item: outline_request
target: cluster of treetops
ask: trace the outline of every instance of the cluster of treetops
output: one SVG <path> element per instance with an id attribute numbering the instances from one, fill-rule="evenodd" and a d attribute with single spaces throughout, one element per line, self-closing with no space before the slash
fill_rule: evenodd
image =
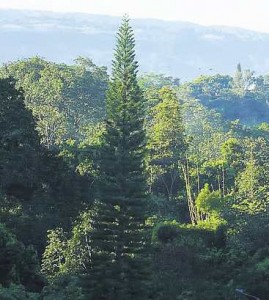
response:
<path id="1" fill-rule="evenodd" d="M 0 284 L 0 299 L 37 299 L 52 300 L 71 299 L 138 300 L 148 299 L 163 300 L 235 299 L 244 293 L 269 300 L 269 76 L 255 76 L 251 70 L 242 70 L 239 63 L 234 76 L 224 75 L 202 76 L 183 84 L 177 79 L 163 75 L 153 74 L 137 75 L 137 65 L 134 59 L 134 39 L 128 20 L 124 20 L 119 32 L 112 74 L 109 78 L 106 68 L 97 66 L 88 58 L 78 57 L 72 65 L 53 63 L 38 57 L 7 63 L 0 67 Z"/>

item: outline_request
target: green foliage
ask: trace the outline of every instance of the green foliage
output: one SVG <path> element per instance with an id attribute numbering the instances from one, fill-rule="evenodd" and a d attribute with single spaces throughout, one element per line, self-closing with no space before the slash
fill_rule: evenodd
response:
<path id="1" fill-rule="evenodd" d="M 226 232 L 224 228 L 220 225 L 216 228 L 210 227 L 209 225 L 201 224 L 194 226 L 190 225 L 180 224 L 174 221 L 167 221 L 157 225 L 154 229 L 153 238 L 155 245 L 154 268 L 155 272 L 154 281 L 154 298 L 159 299 L 201 299 L 200 297 L 208 299 L 223 299 L 223 297 L 230 295 L 230 289 L 227 283 L 228 281 L 226 277 L 223 278 L 223 274 L 219 274 L 217 270 L 225 261 L 223 250 L 226 244 L 225 236 Z"/>
<path id="2" fill-rule="evenodd" d="M 85 270 L 91 256 L 90 241 L 90 234 L 92 230 L 91 223 L 92 211 L 86 211 L 81 213 L 75 222 L 71 231 L 70 234 L 65 233 L 62 228 L 58 228 L 48 231 L 47 240 L 47 246 L 44 252 L 42 260 L 42 273 L 54 284 L 62 275 L 66 276 L 72 274 L 78 274 Z"/>
<path id="3" fill-rule="evenodd" d="M 149 215 L 154 218 L 154 220 L 158 221 L 159 222 L 165 220 L 176 220 L 182 222 L 188 222 L 188 213 L 185 201 L 183 198 L 173 199 L 168 200 L 167 198 L 163 196 L 151 194 L 148 198 L 147 203 L 147 210 Z"/>
<path id="4" fill-rule="evenodd" d="M 36 253 L 32 247 L 26 247 L 21 243 L 17 240 L 15 236 L 9 232 L 3 224 L 0 224 L 0 283 L 5 287 L 9 287 L 13 283 L 19 284 L 23 284 L 28 290 L 36 292 L 40 292 L 44 284 L 44 280 L 41 276 L 39 272 L 39 265 Z"/>
<path id="5" fill-rule="evenodd" d="M 220 115 L 213 111 L 208 110 L 196 101 L 192 100 L 187 102 L 183 106 L 183 120 L 185 129 L 187 135 L 191 137 L 189 148 L 189 156 L 193 157 L 193 159 L 201 164 L 202 162 L 211 160 L 219 158 L 221 146 L 226 139 L 225 125 Z"/>
<path id="6" fill-rule="evenodd" d="M 67 250 L 65 254 L 65 269 L 67 273 L 78 273 L 87 268 L 86 266 L 90 260 L 91 254 L 90 242 L 92 229 L 91 223 L 92 219 L 93 211 L 89 210 L 81 213 L 79 216 L 72 229 L 71 236 L 67 243 Z"/>
<path id="7" fill-rule="evenodd" d="M 268 247 L 264 248 L 260 248 L 255 254 L 249 257 L 247 261 L 242 267 L 241 271 L 238 275 L 237 280 L 242 288 L 249 294 L 254 295 L 261 299 L 265 299 L 268 295 L 269 290 L 268 285 Z"/>
<path id="8" fill-rule="evenodd" d="M 164 223 L 160 223 L 154 228 L 153 233 L 152 239 L 155 243 L 159 241 L 163 243 L 172 242 L 179 234 L 179 224 L 175 221 L 170 221 L 172 222 L 165 221 Z"/>
<path id="9" fill-rule="evenodd" d="M 62 229 L 58 228 L 57 229 L 48 231 L 48 245 L 45 250 L 43 255 L 42 266 L 42 273 L 45 274 L 48 279 L 54 279 L 54 278 L 59 276 L 60 274 L 64 272 L 65 256 L 66 249 L 67 247 L 67 243 L 65 235 Z"/>
<path id="10" fill-rule="evenodd" d="M 87 267 L 87 272 L 84 277 L 87 299 L 145 299 L 148 292 L 146 283 L 148 279 L 147 260 L 147 244 L 145 228 L 146 214 L 146 185 L 144 173 L 144 156 L 145 134 L 143 127 L 143 97 L 136 80 L 137 66 L 135 58 L 133 33 L 128 19 L 124 18 L 119 30 L 113 65 L 112 76 L 107 94 L 107 120 L 101 150 L 99 169 L 100 175 L 98 196 L 99 200 L 96 204 L 91 222 L 92 229 L 90 241 L 91 253 L 91 259 Z"/>
<path id="11" fill-rule="evenodd" d="M 15 80 L 10 78 L 0 80 L 0 144 L 0 187 L 3 198 L 10 197 L 14 198 L 27 199 L 32 194 L 34 185 L 36 184 L 36 180 L 32 175 L 36 170 L 36 163 L 38 159 L 37 154 L 38 144 L 39 142 L 37 134 L 34 129 L 35 123 L 30 111 L 25 108 L 24 103 L 24 97 L 22 91 L 15 88 Z"/>
<path id="12" fill-rule="evenodd" d="M 26 292 L 24 286 L 20 285 L 11 284 L 10 287 L 4 287 L 0 285 L 0 299 L 3 300 L 39 300 L 40 298 L 39 294 L 35 293 Z"/>
<path id="13" fill-rule="evenodd" d="M 233 211 L 232 215 L 233 219 L 229 224 L 230 228 L 230 233 L 228 236 L 228 241 L 231 246 L 231 248 L 240 250 L 244 249 L 248 252 L 253 254 L 256 250 L 266 247 L 268 244 L 269 239 L 268 228 L 269 224 L 267 216 L 268 212 L 261 212 L 254 215 L 251 215 L 247 213 L 242 214 L 238 214 L 237 211 Z"/>
<path id="14" fill-rule="evenodd" d="M 247 91 L 251 90 L 252 86 L 255 82 L 255 80 L 253 76 L 254 74 L 254 72 L 249 70 L 242 70 L 240 62 L 237 66 L 237 69 L 233 79 L 233 88 L 236 94 L 243 96 L 245 95 Z"/>
<path id="15" fill-rule="evenodd" d="M 232 178 L 231 187 L 234 186 L 234 180 L 239 171 L 242 171 L 243 167 L 243 160 L 242 162 L 243 154 L 243 147 L 242 143 L 239 139 L 232 137 L 226 140 L 221 147 L 221 151 L 224 161 L 227 163 L 228 167 L 227 171 L 229 176 Z"/>
<path id="16" fill-rule="evenodd" d="M 105 125 L 102 123 L 96 123 L 98 124 L 88 126 L 85 130 L 84 136 L 85 136 L 84 140 L 79 144 L 78 149 L 79 154 L 78 159 L 78 164 L 76 168 L 80 175 L 89 174 L 94 177 L 98 177 L 98 164 L 100 152 L 100 148 L 102 145 L 102 141 L 103 135 L 105 131 Z"/>
<path id="17" fill-rule="evenodd" d="M 158 90 L 166 86 L 174 87 L 179 86 L 179 80 L 178 78 L 174 78 L 170 76 L 166 76 L 163 74 L 147 73 L 138 77 L 138 83 L 142 89 L 142 90 L 147 91 L 147 89 L 154 88 L 158 89 Z"/>
<path id="18" fill-rule="evenodd" d="M 175 221 L 165 221 L 156 225 L 154 229 L 152 238 L 153 242 L 160 242 L 165 244 L 173 242 L 178 245 L 197 248 L 202 247 L 214 247 L 220 243 L 220 238 L 224 238 L 221 234 L 222 226 L 220 223 L 216 226 L 214 223 L 202 222 L 195 226 L 191 225 L 181 224 Z"/>
<path id="19" fill-rule="evenodd" d="M 268 76 L 254 76 L 254 72 L 242 69 L 240 63 L 233 77 L 224 75 L 202 76 L 180 85 L 179 80 L 164 75 L 148 74 L 137 77 L 137 64 L 134 49 L 134 35 L 125 17 L 119 31 L 110 83 L 105 68 L 94 65 L 90 59 L 80 57 L 71 65 L 52 63 L 38 57 L 9 63 L 0 68 L 0 299 L 73 299 L 127 300 L 142 299 L 172 300 L 177 299 L 234 299 L 236 287 L 265 300 L 268 296 L 269 260 L 268 212 L 269 206 L 269 143 Z M 44 288 L 44 279 L 40 273 L 36 248 L 42 261 L 42 272 L 50 284 Z M 149 245 L 150 235 L 152 239 L 153 254 Z M 105 92 L 108 86 L 107 99 L 105 108 Z M 48 241 L 45 248 L 46 232 Z"/>
<path id="20" fill-rule="evenodd" d="M 163 184 L 165 193 L 168 199 L 171 199 L 177 192 L 176 184 L 179 179 L 180 163 L 181 162 L 186 150 L 186 144 L 182 119 L 181 108 L 174 92 L 169 87 L 164 87 L 158 91 L 161 101 L 157 105 L 153 107 L 150 114 L 151 120 L 149 121 L 147 133 L 148 137 L 148 142 L 147 147 L 149 155 L 148 156 L 148 169 L 150 185 L 154 191 L 154 185 L 159 187 Z"/>
<path id="21" fill-rule="evenodd" d="M 268 163 L 267 157 L 269 148 L 268 141 L 269 140 L 265 138 L 260 136 L 255 138 L 249 137 L 244 139 L 242 144 L 244 147 L 244 156 L 242 157 L 243 167 L 237 176 L 236 181 L 236 186 L 238 190 L 236 195 L 236 199 L 235 208 L 248 213 L 253 214 L 266 211 L 268 207 L 268 201 L 267 197 L 268 191 L 268 173 L 267 169 Z"/>
<path id="22" fill-rule="evenodd" d="M 253 71 L 247 70 L 242 70 L 241 65 L 237 70 L 233 78 L 229 76 L 221 75 L 217 74 L 212 76 L 201 76 L 188 83 L 181 85 L 178 89 L 181 98 L 184 99 L 194 98 L 200 101 L 202 104 L 210 109 L 213 109 L 222 114 L 225 119 L 233 121 L 239 119 L 241 123 L 249 126 L 261 123 L 262 122 L 268 122 L 269 114 L 268 106 L 266 102 L 268 98 L 268 81 L 266 76 L 261 76 L 255 77 Z"/>
<path id="23" fill-rule="evenodd" d="M 215 213 L 219 213 L 224 205 L 223 202 L 224 199 L 222 197 L 220 191 L 213 191 L 211 192 L 209 188 L 209 184 L 205 184 L 204 188 L 202 189 L 201 190 L 197 197 L 196 202 L 197 210 L 205 214 Z"/>
<path id="24" fill-rule="evenodd" d="M 41 294 L 41 299 L 44 300 L 75 300 L 73 299 L 79 300 L 83 300 L 84 298 L 81 287 L 79 285 L 79 281 L 78 277 L 70 276 L 62 276 L 62 277 L 53 282 L 50 286 L 46 286 L 43 290 Z"/>
<path id="25" fill-rule="evenodd" d="M 34 144 L 37 145 L 38 139 L 34 129 L 35 123 L 30 111 L 25 109 L 24 102 L 24 96 L 22 90 L 15 89 L 15 79 L 8 77 L 10 78 L 2 79 L 0 81 L 0 101 L 1 105 L 0 112 L 0 136 L 2 147 L 5 146 L 6 149 L 10 149 L 11 147 L 15 147 L 21 144 L 21 147 Z"/>
<path id="26" fill-rule="evenodd" d="M 42 142 L 46 147 L 50 148 L 60 144 L 65 140 L 72 138 L 78 139 L 82 137 L 82 129 L 90 123 L 94 122 L 104 116 L 104 103 L 105 91 L 107 87 L 107 76 L 105 67 L 97 67 L 90 59 L 80 57 L 76 59 L 74 65 L 57 64 L 46 61 L 38 57 L 34 57 L 26 60 L 20 60 L 6 65 L 0 69 L 0 73 L 1 77 L 13 76 L 17 81 L 17 86 L 23 89 L 25 93 L 25 106 L 31 110 L 37 122 L 36 128 L 40 136 Z"/>
<path id="27" fill-rule="evenodd" d="M 68 167 L 62 159 L 57 157 L 58 153 L 49 151 L 40 146 L 37 132 L 35 130 L 35 122 L 30 110 L 26 109 L 24 102 L 24 96 L 21 90 L 16 90 L 14 79 L 9 78 L 0 80 L 0 100 L 1 104 L 0 113 L 0 199 L 0 214 L 1 222 L 5 223 L 16 235 L 18 239 L 28 246 L 32 244 L 38 251 L 40 257 L 45 247 L 45 237 L 46 231 L 50 228 L 56 227 L 57 223 L 65 228 L 71 224 L 72 220 L 77 214 L 83 201 L 88 202 L 90 197 L 89 188 L 90 179 L 83 177 L 77 175 L 74 169 Z"/>
<path id="28" fill-rule="evenodd" d="M 179 89 L 181 93 L 181 91 L 189 94 L 190 97 L 201 100 L 204 104 L 208 104 L 219 98 L 226 96 L 228 91 L 232 85 L 232 78 L 229 76 L 225 76 L 217 74 L 212 76 L 206 76 L 202 75 L 191 82 L 184 85 Z"/>

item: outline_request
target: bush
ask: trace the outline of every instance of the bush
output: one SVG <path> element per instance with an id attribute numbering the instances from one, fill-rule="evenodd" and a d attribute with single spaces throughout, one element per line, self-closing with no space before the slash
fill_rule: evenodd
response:
<path id="1" fill-rule="evenodd" d="M 179 233 L 179 229 L 177 226 L 169 224 L 161 226 L 160 226 L 157 232 L 157 236 L 159 240 L 163 243 L 171 242 L 177 237 Z"/>
<path id="2" fill-rule="evenodd" d="M 174 242 L 177 244 L 188 247 L 193 247 L 201 248 L 209 247 L 207 248 L 216 247 L 218 248 L 226 246 L 226 229 L 225 225 L 220 223 L 219 226 L 210 224 L 205 224 L 206 222 L 201 222 L 197 225 L 189 225 L 181 224 L 175 221 L 165 221 L 158 224 L 153 230 L 153 234 L 152 239 L 154 243 L 159 242 L 165 244 L 169 242 Z"/>
<path id="3" fill-rule="evenodd" d="M 0 282 L 4 287 L 8 287 L 12 283 L 18 284 L 22 284 L 29 290 L 35 292 L 40 292 L 44 285 L 44 281 L 43 277 L 39 274 L 39 267 L 37 255 L 35 250 L 31 247 L 26 247 L 16 239 L 14 235 L 8 231 L 6 227 L 2 224 L 0 224 Z"/>
<path id="4" fill-rule="evenodd" d="M 38 300 L 40 295 L 35 293 L 30 293 L 26 292 L 24 287 L 21 285 L 17 285 L 11 284 L 10 287 L 6 288 L 2 286 L 0 286 L 0 299 L 3 300 Z"/>
<path id="5" fill-rule="evenodd" d="M 51 285 L 45 287 L 42 292 L 41 295 L 41 299 L 44 300 L 81 300 L 83 299 L 82 290 L 79 286 L 79 282 L 78 277 L 74 276 L 62 275 L 59 279 L 54 281 Z"/>

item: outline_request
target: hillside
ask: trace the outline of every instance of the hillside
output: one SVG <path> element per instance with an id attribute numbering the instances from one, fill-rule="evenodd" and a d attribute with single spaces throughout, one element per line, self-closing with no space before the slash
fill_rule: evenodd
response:
<path id="1" fill-rule="evenodd" d="M 137 52 L 141 71 L 162 73 L 185 79 L 190 79 L 202 74 L 224 73 L 229 74 L 234 72 L 236 64 L 240 61 L 244 68 L 250 68 L 260 74 L 268 72 L 269 68 L 269 54 L 267 50 L 269 46 L 269 34 L 254 32 L 237 28 L 219 27 L 207 27 L 189 23 L 164 21 L 147 19 L 136 19 L 131 22 L 134 26 L 137 45 Z M 58 62 L 71 63 L 74 58 L 80 55 L 92 58 L 96 64 L 109 66 L 112 57 L 114 40 L 114 35 L 121 19 L 116 17 L 74 13 L 63 14 L 48 12 L 5 10 L 0 10 L 0 39 L 5 42 L 0 46 L 0 63 L 16 59 L 39 55 L 47 59 Z"/>

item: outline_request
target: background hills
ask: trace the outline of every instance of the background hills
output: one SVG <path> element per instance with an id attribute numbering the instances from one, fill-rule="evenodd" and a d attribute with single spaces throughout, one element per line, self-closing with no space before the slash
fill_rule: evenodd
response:
<path id="1" fill-rule="evenodd" d="M 230 74 L 234 73 L 237 63 L 241 62 L 244 67 L 255 70 L 257 74 L 265 74 L 269 68 L 269 34 L 256 32 L 237 28 L 223 27 L 209 27 L 183 22 L 174 22 L 149 19 L 136 19 L 132 21 L 137 43 L 137 54 L 141 71 L 162 73 L 186 80 L 194 78 L 201 74 L 208 74 L 221 73 Z M 115 33 L 120 23 L 120 17 L 115 17 L 76 13 L 61 13 L 13 10 L 0 10 L 0 40 L 2 41 L 0 51 L 0 63 L 7 62 L 16 59 L 39 55 L 51 61 L 71 63 L 76 56 L 89 56 L 96 64 L 109 66 L 112 57 Z"/>

